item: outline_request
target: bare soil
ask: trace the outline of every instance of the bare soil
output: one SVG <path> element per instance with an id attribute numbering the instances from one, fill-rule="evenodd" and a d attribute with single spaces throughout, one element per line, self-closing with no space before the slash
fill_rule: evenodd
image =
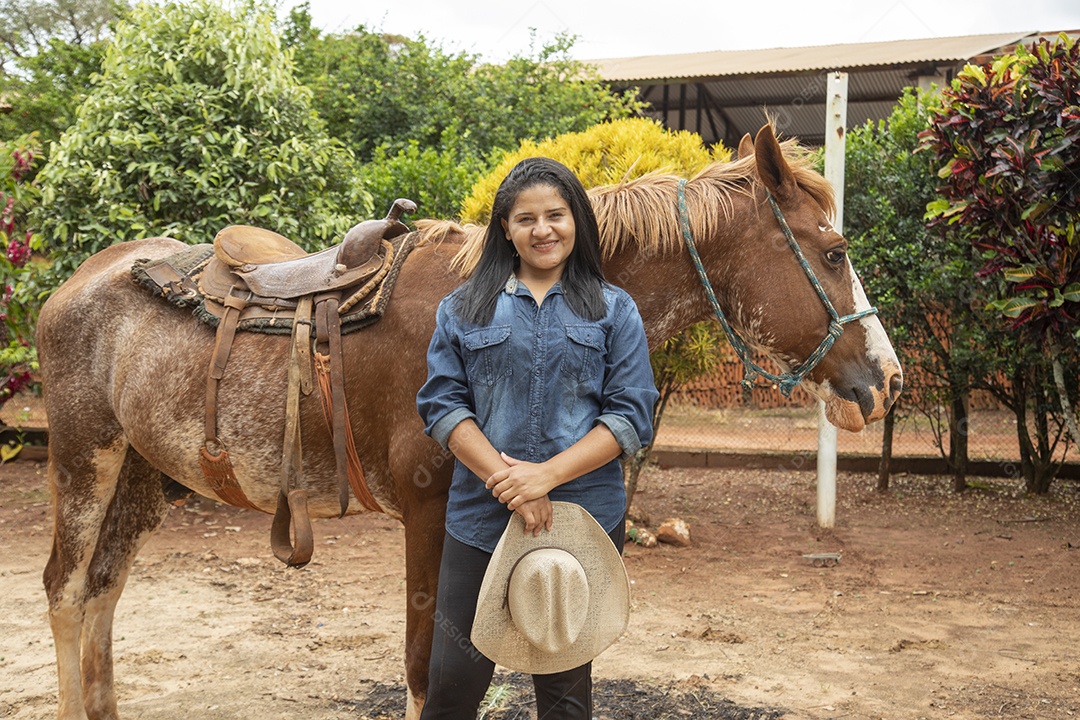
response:
<path id="1" fill-rule="evenodd" d="M 875 494 L 871 476 L 841 475 L 836 530 L 817 528 L 813 473 L 779 469 L 770 471 L 649 469 L 643 477 L 637 503 L 653 527 L 669 515 L 690 523 L 693 546 L 628 547 L 625 560 L 635 590 L 628 634 L 595 661 L 597 718 L 780 718 L 1036 718 L 1052 720 L 1080 717 L 1080 485 L 1058 482 L 1050 498 L 1022 497 L 1014 484 L 988 480 L 985 487 L 954 497 L 948 478 L 898 477 L 890 494 Z M 317 522 L 316 560 L 301 572 L 283 569 L 268 551 L 269 517 L 197 499 L 173 511 L 136 563 L 117 611 L 115 635 L 116 674 L 121 714 L 126 718 L 380 718 L 403 716 L 404 544 L 400 525 L 380 515 Z M 0 717 L 26 720 L 56 716 L 54 658 L 40 581 L 51 538 L 47 486 L 43 466 L 17 461 L 0 467 Z M 499 696 L 486 718 L 531 718 L 527 678 L 499 672 Z M 815 567 L 803 554 L 840 552 L 835 567 Z"/>

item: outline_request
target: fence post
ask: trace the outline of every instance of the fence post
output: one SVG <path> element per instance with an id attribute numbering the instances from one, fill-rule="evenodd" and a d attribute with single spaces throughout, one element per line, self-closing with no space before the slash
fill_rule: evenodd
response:
<path id="1" fill-rule="evenodd" d="M 846 73 L 837 71 L 828 73 L 827 80 L 824 177 L 832 184 L 836 200 L 836 216 L 832 222 L 837 233 L 843 233 L 844 177 L 847 89 L 849 79 Z M 819 526 L 829 528 L 835 526 L 837 446 L 837 429 L 826 419 L 824 403 L 819 401 L 818 447 L 817 460 L 817 514 Z"/>

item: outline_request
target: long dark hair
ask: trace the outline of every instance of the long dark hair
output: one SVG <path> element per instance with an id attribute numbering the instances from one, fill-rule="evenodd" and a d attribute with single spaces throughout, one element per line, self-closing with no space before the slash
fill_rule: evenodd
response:
<path id="1" fill-rule="evenodd" d="M 554 187 L 571 210 L 575 226 L 575 243 L 561 278 L 562 290 L 571 309 L 582 318 L 593 321 L 599 320 L 607 312 L 602 290 L 605 280 L 602 272 L 598 225 L 591 203 L 581 182 L 567 167 L 550 158 L 534 157 L 522 160 L 509 172 L 496 193 L 481 255 L 473 272 L 458 294 L 456 310 L 461 318 L 472 323 L 486 325 L 492 321 L 499 294 L 518 263 L 512 243 L 506 240 L 501 221 L 506 220 L 520 193 L 529 188 L 540 185 Z"/>

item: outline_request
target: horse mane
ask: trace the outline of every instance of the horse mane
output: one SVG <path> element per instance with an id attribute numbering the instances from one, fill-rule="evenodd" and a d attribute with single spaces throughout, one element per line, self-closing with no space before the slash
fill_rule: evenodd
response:
<path id="1" fill-rule="evenodd" d="M 650 256 L 675 252 L 682 246 L 682 234 L 676 200 L 679 176 L 657 172 L 616 184 L 594 188 L 589 191 L 600 230 L 602 254 L 605 260 L 620 252 L 630 251 Z M 733 198 L 736 193 L 753 197 L 754 183 L 758 182 L 754 155 L 731 162 L 721 161 L 709 165 L 686 183 L 685 192 L 691 230 L 695 238 L 712 236 L 718 233 L 721 222 L 731 218 L 734 209 Z M 473 224 L 461 225 L 451 221 L 424 221 L 421 231 L 424 241 L 442 242 L 448 240 L 462 243 L 450 265 L 467 278 L 479 261 L 487 227 Z M 808 153 L 793 140 L 788 139 L 779 144 L 797 183 L 830 217 L 835 215 L 835 198 L 830 184 L 814 170 Z"/>

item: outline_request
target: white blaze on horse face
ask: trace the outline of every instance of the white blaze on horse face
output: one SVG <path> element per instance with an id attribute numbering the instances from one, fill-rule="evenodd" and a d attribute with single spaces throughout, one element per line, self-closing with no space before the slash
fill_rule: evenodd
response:
<path id="1" fill-rule="evenodd" d="M 862 318 L 858 321 L 865 330 L 867 355 L 869 359 L 877 361 L 888 377 L 890 365 L 898 370 L 900 365 L 894 349 L 877 315 L 873 314 Z M 855 312 L 861 312 L 872 307 L 860 281 L 848 258 L 849 271 L 852 282 L 852 289 Z"/>

